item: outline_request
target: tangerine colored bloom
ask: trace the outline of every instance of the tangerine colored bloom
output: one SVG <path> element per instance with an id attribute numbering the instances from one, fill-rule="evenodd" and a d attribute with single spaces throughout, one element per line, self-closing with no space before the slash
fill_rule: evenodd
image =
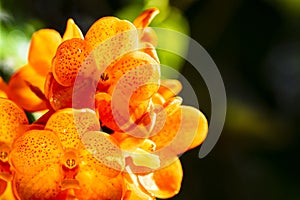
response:
<path id="1" fill-rule="evenodd" d="M 164 109 L 153 110 L 157 115 L 157 120 L 152 128 L 153 133 L 149 133 L 149 138 L 137 138 L 130 135 L 119 132 L 112 133 L 112 137 L 116 138 L 121 148 L 129 154 L 133 159 L 126 162 L 127 168 L 127 174 L 124 176 L 127 188 L 125 195 L 128 199 L 151 199 L 155 197 L 164 199 L 169 198 L 175 195 L 179 192 L 183 175 L 182 167 L 180 161 L 177 156 L 190 149 L 194 148 L 202 143 L 206 136 L 207 132 L 207 121 L 203 114 L 198 110 L 189 106 L 181 106 L 182 99 L 174 96 L 181 90 L 181 84 L 176 80 L 164 80 L 158 91 L 151 100 L 156 103 L 162 105 Z M 158 160 L 159 164 L 159 168 L 153 168 L 153 161 Z M 140 168 L 140 165 L 147 168 Z"/>
<path id="2" fill-rule="evenodd" d="M 0 129 L 1 153 L 1 174 L 9 174 L 10 179 L 0 178 L 0 196 L 8 182 L 12 187 L 14 197 L 18 199 L 119 199 L 124 200 L 170 198 L 179 192 L 183 176 L 183 171 L 178 155 L 201 144 L 207 135 L 207 120 L 197 108 L 182 105 L 182 98 L 177 96 L 183 86 L 176 80 L 160 80 L 160 64 L 155 49 L 157 39 L 154 32 L 147 27 L 158 12 L 156 8 L 145 10 L 133 23 L 113 17 L 103 17 L 96 21 L 90 28 L 84 37 L 72 19 L 68 20 L 66 31 L 62 38 L 55 30 L 45 29 L 36 32 L 32 37 L 27 65 L 18 70 L 11 78 L 8 86 L 0 81 L 0 94 L 13 100 L 0 98 L 0 114 L 0 122 L 4 124 Z M 36 111 L 48 109 L 49 111 L 29 126 L 24 112 L 20 107 L 28 111 Z"/>
<path id="3" fill-rule="evenodd" d="M 69 108 L 56 111 L 49 119 L 43 130 L 29 130 L 16 140 L 14 147 L 11 153 L 11 161 L 15 175 L 13 183 L 17 197 L 21 199 L 64 199 L 74 197 L 81 199 L 121 199 L 122 193 L 122 180 L 120 174 L 123 167 L 123 163 L 119 151 L 110 135 L 99 131 L 100 127 L 99 121 L 94 112 L 88 109 L 76 110 Z M 93 140 L 88 143 L 101 146 L 102 150 L 93 155 L 88 151 L 88 147 L 85 147 L 82 142 L 88 139 Z M 112 168 L 105 165 L 105 161 L 115 166 L 118 170 Z M 89 137 L 96 134 L 98 137 Z M 96 182 L 101 184 L 93 184 Z"/>
<path id="4" fill-rule="evenodd" d="M 0 130 L 0 184 L 0 196 L 4 198 L 10 199 L 14 199 L 11 188 L 12 174 L 10 167 L 9 159 L 10 153 L 12 149 L 12 145 L 16 138 L 19 137 L 24 127 L 22 126 L 28 124 L 27 118 L 23 110 L 10 100 L 5 98 L 0 97 L 0 119 L 1 123 Z"/>

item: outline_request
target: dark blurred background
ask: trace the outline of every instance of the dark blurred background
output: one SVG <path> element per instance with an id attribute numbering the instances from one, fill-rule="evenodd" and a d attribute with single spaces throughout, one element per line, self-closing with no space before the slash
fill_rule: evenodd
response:
<path id="1" fill-rule="evenodd" d="M 181 191 L 174 199 L 235 200 L 246 199 L 296 200 L 300 199 L 300 166 L 299 162 L 300 132 L 300 105 L 300 1 L 292 0 L 158 0 L 149 1 L 139 0 L 86 0 L 82 1 L 72 0 L 1 0 L 0 18 L 1 22 L 0 55 L 0 72 L 7 82 L 12 72 L 26 62 L 28 43 L 33 32 L 38 29 L 47 27 L 56 29 L 63 34 L 67 18 L 72 17 L 84 33 L 95 20 L 105 15 L 114 15 L 131 20 L 145 8 L 155 6 L 161 9 L 161 13 L 151 25 L 170 28 L 188 34 L 202 45 L 209 53 L 217 65 L 222 75 L 226 89 L 228 101 L 226 124 L 218 143 L 210 154 L 202 159 L 198 158 L 199 147 L 184 154 L 181 158 L 184 170 L 184 178 Z M 205 84 L 192 66 L 177 58 L 161 53 L 162 62 L 181 70 L 181 72 L 190 82 L 197 94 L 200 109 L 210 118 L 210 99 Z M 179 46 L 185 46 L 179 41 L 175 41 Z"/>

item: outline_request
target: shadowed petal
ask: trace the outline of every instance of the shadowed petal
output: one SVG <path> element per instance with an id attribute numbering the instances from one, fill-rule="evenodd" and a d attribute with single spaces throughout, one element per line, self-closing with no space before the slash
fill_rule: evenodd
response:
<path id="1" fill-rule="evenodd" d="M 11 78 L 8 85 L 9 85 L 9 97 L 15 102 L 19 105 L 26 110 L 31 111 L 38 111 L 42 110 L 47 109 L 47 106 L 45 101 L 43 97 L 45 78 L 39 74 L 33 69 L 32 69 L 30 65 L 25 65 L 16 72 Z"/>
<path id="2" fill-rule="evenodd" d="M 2 77 L 0 77 L 0 97 L 7 98 L 8 89 L 8 85 L 3 81 Z"/>
<path id="3" fill-rule="evenodd" d="M 72 101 L 73 87 L 65 87 L 59 84 L 54 78 L 52 73 L 49 73 L 46 78 L 45 85 L 45 95 L 47 99 L 48 99 L 51 106 L 54 110 L 60 110 L 58 109 L 68 108 L 72 107 Z"/>

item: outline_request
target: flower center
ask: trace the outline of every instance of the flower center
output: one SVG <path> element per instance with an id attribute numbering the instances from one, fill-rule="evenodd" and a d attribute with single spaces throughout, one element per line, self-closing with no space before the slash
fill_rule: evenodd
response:
<path id="1" fill-rule="evenodd" d="M 109 77 L 107 73 L 102 73 L 100 77 L 100 78 L 102 81 L 106 81 L 110 78 Z"/>
<path id="2" fill-rule="evenodd" d="M 64 167 L 69 170 L 71 170 L 77 167 L 79 163 L 78 162 L 78 156 L 75 149 L 67 149 L 62 158 L 62 163 L 63 167 Z"/>
<path id="3" fill-rule="evenodd" d="M 8 155 L 8 153 L 4 151 L 0 152 L 0 160 L 3 162 L 7 161 Z"/>
<path id="4" fill-rule="evenodd" d="M 65 163 L 65 166 L 70 169 L 74 168 L 77 164 L 76 163 L 75 159 L 69 158 L 71 159 L 67 159 Z"/>
<path id="5" fill-rule="evenodd" d="M 0 161 L 4 162 L 8 162 L 8 157 L 10 150 L 9 146 L 5 143 L 1 143 L 3 144 L 0 144 Z"/>

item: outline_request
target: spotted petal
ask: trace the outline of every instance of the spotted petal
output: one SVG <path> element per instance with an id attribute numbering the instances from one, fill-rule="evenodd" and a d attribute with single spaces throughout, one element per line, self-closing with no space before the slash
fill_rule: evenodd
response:
<path id="1" fill-rule="evenodd" d="M 96 116 L 95 112 L 89 109 L 75 109 L 67 108 L 58 111 L 51 116 L 46 124 L 45 129 L 51 130 L 57 134 L 64 148 L 72 148 L 76 149 L 80 147 L 82 148 L 82 143 L 80 137 L 84 135 L 85 132 L 90 131 L 95 131 L 100 130 L 100 126 L 99 121 Z"/>
<path id="2" fill-rule="evenodd" d="M 20 134 L 20 129 L 22 125 L 28 124 L 28 121 L 26 115 L 23 110 L 19 107 L 12 101 L 7 99 L 1 98 L 0 99 L 0 120 L 1 124 L 0 129 L 0 142 L 2 142 L 10 145 Z"/>

